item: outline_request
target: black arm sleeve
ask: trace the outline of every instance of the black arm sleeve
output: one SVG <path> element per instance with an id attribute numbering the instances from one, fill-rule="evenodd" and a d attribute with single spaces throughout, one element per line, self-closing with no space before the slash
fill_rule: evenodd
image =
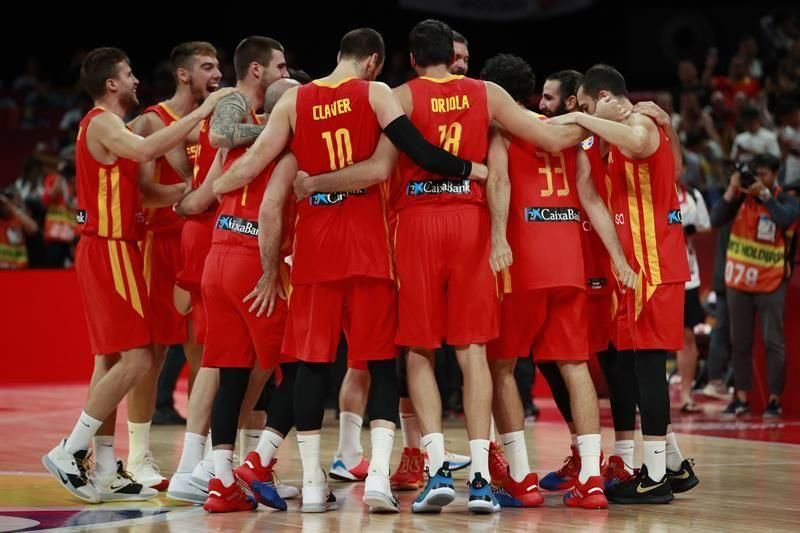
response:
<path id="1" fill-rule="evenodd" d="M 403 152 L 416 164 L 427 171 L 444 176 L 466 178 L 472 174 L 472 162 L 458 158 L 450 153 L 427 142 L 420 133 L 413 125 L 406 115 L 399 117 L 386 126 L 383 131 L 396 147 Z"/>
<path id="2" fill-rule="evenodd" d="M 742 202 L 741 194 L 737 199 L 732 202 L 727 202 L 723 197 L 719 200 L 710 213 L 710 219 L 712 227 L 720 227 L 732 221 L 735 217 Z"/>

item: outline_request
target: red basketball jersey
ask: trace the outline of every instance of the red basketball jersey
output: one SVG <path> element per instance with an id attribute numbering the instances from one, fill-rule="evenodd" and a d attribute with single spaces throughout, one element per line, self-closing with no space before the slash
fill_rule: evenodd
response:
<path id="1" fill-rule="evenodd" d="M 78 202 L 78 210 L 77 220 L 82 234 L 112 239 L 135 241 L 144 238 L 145 222 L 138 183 L 138 162 L 120 157 L 112 164 L 103 164 L 94 159 L 89 150 L 85 137 L 88 128 L 92 119 L 105 111 L 102 107 L 95 107 L 81 120 L 76 145 L 76 175 Z"/>
<path id="2" fill-rule="evenodd" d="M 636 160 L 625 157 L 615 145 L 610 146 L 608 172 L 612 182 L 612 201 L 618 235 L 630 265 L 637 265 L 650 286 L 656 286 L 665 283 L 685 282 L 690 279 L 680 208 L 675 185 L 673 156 L 669 141 L 663 129 L 659 127 L 660 144 L 657 150 L 646 159 Z"/>
<path id="3" fill-rule="evenodd" d="M 147 217 L 146 230 L 158 233 L 179 233 L 183 224 L 183 220 L 170 206 L 158 208 L 150 208 L 146 210 Z M 183 183 L 183 179 L 171 166 L 164 156 L 155 159 L 155 173 L 153 179 L 155 183 L 169 185 Z M 152 112 L 156 114 L 163 123 L 168 126 L 181 118 L 163 102 L 145 109 L 144 113 Z"/>
<path id="4" fill-rule="evenodd" d="M 312 284 L 360 276 L 392 278 L 386 211 L 386 186 L 377 185 L 365 189 L 327 193 L 316 193 L 298 202 L 292 277 L 293 284 Z M 369 158 L 376 148 L 381 131 L 377 118 L 369 102 L 369 82 L 351 77 L 333 86 L 316 80 L 299 88 L 296 105 L 296 126 L 291 148 L 295 155 L 300 169 L 314 175 L 329 172 Z"/>
<path id="5" fill-rule="evenodd" d="M 576 156 L 578 147 L 571 147 L 561 152 L 551 153 L 513 136 L 508 152 L 511 193 L 508 220 L 507 236 L 514 255 L 514 261 L 510 268 L 512 291 L 518 291 L 569 286 L 583 289 L 585 285 L 581 233 L 581 209 L 576 187 Z"/>
<path id="6" fill-rule="evenodd" d="M 198 142 L 194 149 L 194 164 L 192 184 L 192 189 L 195 190 L 201 186 L 205 179 L 212 165 L 217 153 L 217 149 L 211 145 L 209 137 L 210 133 L 210 116 L 201 122 L 198 138 Z M 204 220 L 214 217 L 218 207 L 218 203 L 216 201 L 211 204 L 206 212 L 202 214 L 186 217 L 195 219 Z"/>
<path id="7" fill-rule="evenodd" d="M 485 161 L 488 149 L 489 117 L 485 82 L 461 76 L 453 75 L 442 79 L 422 77 L 407 82 L 412 94 L 413 108 L 411 120 L 427 141 L 444 149 L 461 158 L 474 161 Z M 484 183 L 460 178 L 448 178 L 429 173 L 416 165 L 402 152 L 399 158 L 399 179 L 394 180 L 391 193 L 392 207 L 398 212 L 412 205 L 465 204 L 486 205 Z"/>

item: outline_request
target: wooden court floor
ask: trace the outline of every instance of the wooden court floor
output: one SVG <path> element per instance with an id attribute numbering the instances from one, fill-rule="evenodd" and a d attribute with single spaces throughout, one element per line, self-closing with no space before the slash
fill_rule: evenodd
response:
<path id="1" fill-rule="evenodd" d="M 472 532 L 516 531 L 620 531 L 624 532 L 713 531 L 800 531 L 800 445 L 796 445 L 697 435 L 679 435 L 684 455 L 695 457 L 701 484 L 691 492 L 678 496 L 672 504 L 664 506 L 615 506 L 603 511 L 568 509 L 562 504 L 562 493 L 545 493 L 545 505 L 539 509 L 505 510 L 491 516 L 473 516 L 466 512 L 466 471 L 455 473 L 459 498 L 439 515 L 413 515 L 409 508 L 415 493 L 398 493 L 403 512 L 396 515 L 370 515 L 361 502 L 364 485 L 331 482 L 340 504 L 340 510 L 319 515 L 299 513 L 299 501 L 290 502 L 288 513 L 264 509 L 254 512 L 211 516 L 198 507 L 176 505 L 162 496 L 149 503 L 86 505 L 72 497 L 45 472 L 39 461 L 42 455 L 69 431 L 80 409 L 86 389 L 80 386 L 0 389 L 0 531 L 28 531 L 55 528 L 66 531 L 198 532 L 203 531 L 292 531 L 337 533 L 411 531 L 446 533 L 447 529 Z M 535 422 L 526 428 L 531 465 L 540 475 L 559 466 L 568 450 L 568 433 L 558 422 Z M 153 428 L 152 448 L 165 473 L 171 473 L 177 464 L 182 440 L 182 427 Z M 297 485 L 302 473 L 293 435 L 279 452 L 277 471 L 284 482 Z M 461 453 L 469 451 L 463 421 L 447 422 L 445 429 L 448 449 Z M 323 457 L 329 460 L 336 446 L 337 425 L 332 412 L 326 415 L 323 437 Z M 118 456 L 127 457 L 127 439 L 124 425 L 118 422 Z M 604 448 L 608 451 L 614 437 L 608 428 L 603 429 Z M 398 461 L 401 443 L 397 437 L 393 465 Z M 366 450 L 370 446 L 366 430 L 361 437 Z M 119 418 L 124 424 L 124 409 Z"/>

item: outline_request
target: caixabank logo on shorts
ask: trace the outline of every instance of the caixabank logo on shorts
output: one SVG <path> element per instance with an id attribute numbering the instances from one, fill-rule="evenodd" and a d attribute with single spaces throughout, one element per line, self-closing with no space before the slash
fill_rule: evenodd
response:
<path id="1" fill-rule="evenodd" d="M 678 225 L 682 224 L 682 215 L 680 210 L 669 210 L 667 216 L 668 214 L 668 225 L 673 225 L 677 224 Z"/>
<path id="2" fill-rule="evenodd" d="M 258 236 L 258 224 L 257 222 L 229 215 L 219 215 L 216 225 L 216 229 L 227 231 L 249 236 L 256 237 Z"/>
<path id="3" fill-rule="evenodd" d="M 352 191 L 344 192 L 322 193 L 315 193 L 310 196 L 309 201 L 311 206 L 323 206 L 334 205 L 342 202 L 350 196 L 358 196 L 366 194 L 366 189 L 360 189 Z"/>
<path id="4" fill-rule="evenodd" d="M 572 207 L 557 208 L 553 207 L 527 207 L 525 210 L 525 220 L 528 222 L 580 222 L 580 210 Z"/>
<path id="5" fill-rule="evenodd" d="M 461 180 L 429 180 L 413 181 L 409 182 L 407 190 L 407 195 L 411 196 L 428 195 L 436 195 L 445 193 L 450 194 L 461 194 L 463 195 L 471 193 L 471 182 L 468 178 Z"/>

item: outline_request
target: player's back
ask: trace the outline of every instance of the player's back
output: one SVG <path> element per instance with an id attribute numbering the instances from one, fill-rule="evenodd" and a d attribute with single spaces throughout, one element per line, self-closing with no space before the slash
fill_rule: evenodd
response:
<path id="1" fill-rule="evenodd" d="M 407 85 L 411 91 L 413 108 L 410 119 L 427 141 L 442 148 L 463 159 L 483 162 L 487 157 L 489 120 L 486 87 L 484 82 L 460 76 L 452 75 L 442 79 L 422 77 L 409 81 Z M 394 180 L 392 187 L 392 207 L 399 212 L 409 207 L 438 205 L 443 203 L 485 205 L 485 189 L 483 183 L 465 179 L 450 179 L 429 173 L 415 164 L 404 154 L 399 154 L 399 179 Z"/>
<path id="2" fill-rule="evenodd" d="M 91 235 L 104 238 L 131 241 L 141 240 L 144 234 L 145 223 L 138 183 L 138 165 L 135 161 L 119 157 L 111 164 L 100 163 L 92 155 L 88 147 L 86 136 L 91 120 L 106 110 L 96 106 L 81 120 L 76 145 L 76 177 L 78 201 L 78 214 L 77 219 L 82 235 Z"/>
<path id="3" fill-rule="evenodd" d="M 655 286 L 664 283 L 685 282 L 690 278 L 679 204 L 674 181 L 674 160 L 669 140 L 662 128 L 658 127 L 659 145 L 656 151 L 647 158 L 636 160 L 627 157 L 615 146 L 611 144 L 608 169 L 612 182 L 612 202 L 616 218 L 622 216 L 615 223 L 620 240 L 630 265 L 639 265 L 650 285 Z"/>
<path id="4" fill-rule="evenodd" d="M 551 153 L 521 139 L 512 136 L 508 151 L 509 169 L 511 188 L 507 236 L 514 255 L 514 262 L 511 267 L 512 290 L 528 290 L 552 287 L 571 286 L 584 289 L 584 273 L 581 237 L 581 212 L 576 183 L 576 161 L 577 147 L 571 147 L 561 152 Z"/>
<path id="5" fill-rule="evenodd" d="M 390 257 L 386 216 L 386 196 L 384 187 L 377 185 L 365 189 L 327 193 L 316 193 L 298 202 L 292 278 L 294 284 L 318 283 L 360 276 L 391 278 Z M 296 103 L 296 123 L 291 148 L 297 159 L 299 169 L 314 175 L 333 171 L 369 158 L 375 151 L 381 132 L 375 113 L 369 102 L 369 82 L 352 77 L 335 84 L 328 84 L 318 80 L 298 88 Z"/>

